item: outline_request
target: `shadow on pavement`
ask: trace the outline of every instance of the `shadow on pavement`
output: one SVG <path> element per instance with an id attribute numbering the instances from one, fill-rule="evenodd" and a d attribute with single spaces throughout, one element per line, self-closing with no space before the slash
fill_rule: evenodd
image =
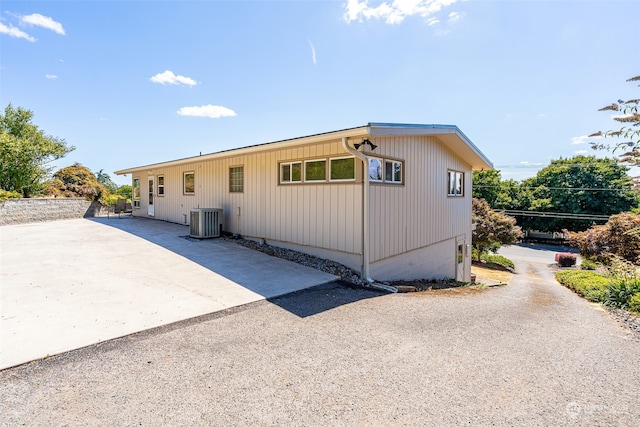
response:
<path id="1" fill-rule="evenodd" d="M 163 221 L 143 218 L 113 216 L 109 218 L 97 217 L 88 220 L 112 227 L 150 242 L 177 254 L 245 288 L 262 296 L 270 302 L 300 317 L 306 317 L 366 298 L 379 296 L 385 293 L 358 287 L 352 287 L 346 282 L 339 281 L 338 277 L 318 270 L 272 256 L 220 239 L 207 239 L 201 240 L 188 238 L 189 230 L 187 226 Z"/>
<path id="2" fill-rule="evenodd" d="M 358 286 L 354 286 L 346 282 L 338 280 L 273 298 L 268 298 L 267 301 L 285 310 L 302 318 L 308 317 L 346 305 L 363 300 L 382 296 L 388 294 L 388 292 L 372 289 L 368 289 Z"/>
<path id="3" fill-rule="evenodd" d="M 543 251 L 560 252 L 564 252 L 579 253 L 578 249 L 567 245 L 559 245 L 539 243 L 519 243 L 511 246 L 520 247 L 529 249 Z"/>

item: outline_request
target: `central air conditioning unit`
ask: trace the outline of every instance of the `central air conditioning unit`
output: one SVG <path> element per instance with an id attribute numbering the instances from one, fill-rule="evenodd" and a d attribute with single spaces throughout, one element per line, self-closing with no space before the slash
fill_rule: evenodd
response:
<path id="1" fill-rule="evenodd" d="M 195 238 L 207 238 L 220 237 L 221 234 L 222 224 L 223 209 L 207 208 L 193 208 L 190 212 L 190 237 Z"/>

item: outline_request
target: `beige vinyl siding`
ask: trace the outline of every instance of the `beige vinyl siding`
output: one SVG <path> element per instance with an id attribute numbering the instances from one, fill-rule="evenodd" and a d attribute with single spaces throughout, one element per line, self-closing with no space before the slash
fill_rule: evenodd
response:
<path id="1" fill-rule="evenodd" d="M 371 263 L 406 252 L 432 245 L 459 235 L 466 235 L 470 243 L 471 221 L 471 167 L 454 153 L 449 150 L 433 136 L 404 136 L 402 137 L 377 137 L 374 143 L 378 145 L 375 156 L 390 157 L 404 160 L 404 186 L 393 185 L 371 184 L 371 222 L 370 241 Z M 447 197 L 447 172 L 450 168 L 464 172 L 464 197 Z"/>
<path id="2" fill-rule="evenodd" d="M 136 172 L 141 179 L 141 207 L 133 213 L 137 216 L 147 216 L 147 175 L 164 175 L 165 196 L 155 198 L 155 218 L 188 225 L 190 209 L 198 207 L 222 208 L 224 212 L 223 230 L 248 236 L 351 253 L 360 253 L 362 237 L 361 228 L 361 210 L 362 188 L 361 179 L 351 182 L 291 184 L 279 185 L 279 162 L 350 155 L 343 148 L 340 139 L 323 143 L 248 154 L 162 167 Z M 244 166 L 244 193 L 229 193 L 229 168 L 233 166 Z M 183 195 L 183 172 L 195 171 L 195 195 Z M 361 175 L 362 167 L 356 161 L 356 173 Z"/>

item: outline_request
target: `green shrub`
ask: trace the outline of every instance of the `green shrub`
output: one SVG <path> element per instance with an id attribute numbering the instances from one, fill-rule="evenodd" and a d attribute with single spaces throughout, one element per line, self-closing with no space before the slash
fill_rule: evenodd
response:
<path id="1" fill-rule="evenodd" d="M 640 292 L 632 296 L 629 301 L 628 307 L 629 311 L 632 311 L 637 313 L 640 314 Z"/>
<path id="2" fill-rule="evenodd" d="M 515 267 L 513 262 L 509 259 L 501 255 L 482 254 L 481 260 L 485 262 L 487 267 L 489 268 L 507 270 L 513 270 Z"/>
<path id="3" fill-rule="evenodd" d="M 584 260 L 583 260 L 580 266 L 581 270 L 596 270 L 596 269 L 598 265 L 596 262 L 591 260 L 586 259 Z"/>
<path id="4" fill-rule="evenodd" d="M 593 302 L 605 302 L 607 298 L 607 286 L 611 283 L 611 279 L 597 273 L 591 271 L 577 270 L 569 270 L 556 273 L 557 280 L 563 285 L 572 290 L 586 299 Z"/>
<path id="5" fill-rule="evenodd" d="M 623 278 L 612 281 L 606 288 L 606 299 L 605 304 L 611 307 L 626 309 L 629 307 L 629 302 L 633 296 L 640 293 L 640 280 L 636 279 Z"/>
<path id="6" fill-rule="evenodd" d="M 20 198 L 23 196 L 19 193 L 14 191 L 8 191 L 0 189 L 0 202 L 7 201 L 5 200 L 10 199 Z"/>
<path id="7" fill-rule="evenodd" d="M 117 202 L 117 200 L 122 198 L 122 197 L 116 194 L 111 194 L 103 198 L 103 203 L 108 206 L 115 206 Z"/>

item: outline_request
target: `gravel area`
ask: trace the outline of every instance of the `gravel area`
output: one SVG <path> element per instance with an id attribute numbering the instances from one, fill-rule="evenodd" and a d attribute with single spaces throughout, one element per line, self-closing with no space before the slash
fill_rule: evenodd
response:
<path id="1" fill-rule="evenodd" d="M 225 239 L 243 246 L 249 248 L 274 256 L 294 262 L 331 274 L 338 276 L 343 280 L 353 284 L 365 286 L 366 284 L 360 277 L 360 273 L 346 266 L 331 260 L 321 258 L 293 250 L 261 243 L 247 239 L 225 236 Z"/>
<path id="2" fill-rule="evenodd" d="M 518 274 L 512 284 L 492 289 L 462 288 L 407 294 L 385 294 L 336 282 L 114 340 L 0 372 L 0 425 L 99 425 L 103 426 L 154 425 L 348 425 L 637 426 L 640 414 L 640 345 L 608 315 L 536 271 Z"/>
<path id="3" fill-rule="evenodd" d="M 613 309 L 609 311 L 613 317 L 632 333 L 634 339 L 640 342 L 640 315 L 633 314 L 627 311 L 619 309 Z"/>

